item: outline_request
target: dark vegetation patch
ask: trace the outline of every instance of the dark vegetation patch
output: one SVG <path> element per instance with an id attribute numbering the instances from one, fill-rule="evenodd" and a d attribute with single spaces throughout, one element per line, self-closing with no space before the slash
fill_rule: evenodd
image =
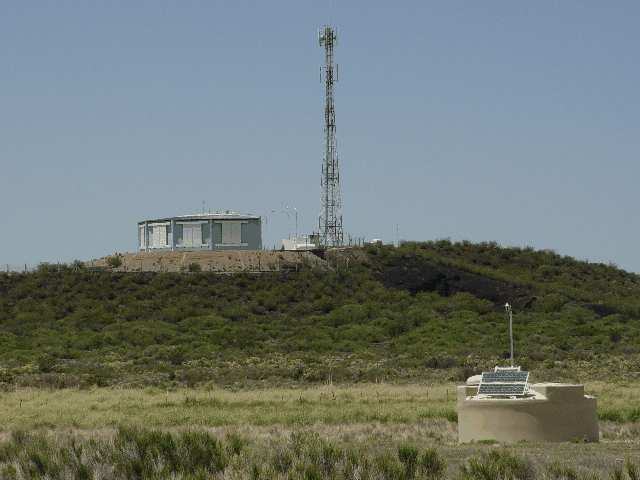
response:
<path id="1" fill-rule="evenodd" d="M 398 288 L 406 290 L 413 294 L 421 292 L 434 292 L 442 296 L 448 297 L 459 292 L 468 293 L 478 298 L 487 300 L 501 307 L 507 299 L 518 309 L 529 307 L 535 298 L 535 292 L 532 287 L 518 285 L 467 271 L 459 267 L 439 264 L 427 258 L 408 254 L 395 258 L 393 262 L 381 265 L 378 275 L 383 284 L 388 288 Z"/>

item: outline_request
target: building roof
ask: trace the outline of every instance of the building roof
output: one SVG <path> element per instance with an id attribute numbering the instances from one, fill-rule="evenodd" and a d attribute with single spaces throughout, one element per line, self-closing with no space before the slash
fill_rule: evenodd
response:
<path id="1" fill-rule="evenodd" d="M 140 224 L 147 222 L 164 222 L 174 220 L 178 220 L 185 221 L 192 220 L 196 221 L 201 220 L 207 220 L 211 219 L 216 220 L 256 220 L 261 218 L 260 216 L 249 214 L 244 214 L 237 212 L 226 210 L 227 211 L 219 212 L 203 213 L 157 218 L 148 219 L 138 222 Z"/>

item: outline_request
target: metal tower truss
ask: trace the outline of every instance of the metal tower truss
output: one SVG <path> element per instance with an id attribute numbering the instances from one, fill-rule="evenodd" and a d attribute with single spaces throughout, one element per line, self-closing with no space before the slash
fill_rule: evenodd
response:
<path id="1" fill-rule="evenodd" d="M 319 44 L 325 48 L 325 65 L 323 69 L 325 88 L 325 150 L 322 171 L 321 187 L 322 191 L 321 210 L 319 221 L 320 241 L 324 247 L 334 247 L 343 245 L 343 230 L 341 209 L 342 205 L 340 186 L 339 164 L 337 152 L 336 137 L 336 127 L 334 103 L 334 85 L 338 78 L 338 69 L 334 67 L 334 50 L 337 40 L 337 36 L 334 30 L 327 24 L 319 33 Z"/>

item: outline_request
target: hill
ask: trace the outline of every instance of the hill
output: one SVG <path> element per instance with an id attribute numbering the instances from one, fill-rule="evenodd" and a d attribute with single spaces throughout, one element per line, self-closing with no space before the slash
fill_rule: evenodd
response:
<path id="1" fill-rule="evenodd" d="M 230 385 L 297 383 L 301 382 L 459 379 L 503 360 L 507 354 L 507 328 L 502 307 L 505 301 L 514 303 L 518 362 L 534 371 L 537 380 L 599 378 L 614 375 L 634 378 L 640 369 L 640 277 L 611 266 L 582 262 L 547 251 L 500 247 L 493 243 L 474 244 L 439 241 L 329 252 L 321 269 L 307 262 L 299 271 L 248 274 L 119 272 L 85 270 L 80 262 L 64 267 L 43 265 L 34 273 L 0 275 L 0 383 L 57 387 L 80 385 L 189 385 L 208 382 Z"/>

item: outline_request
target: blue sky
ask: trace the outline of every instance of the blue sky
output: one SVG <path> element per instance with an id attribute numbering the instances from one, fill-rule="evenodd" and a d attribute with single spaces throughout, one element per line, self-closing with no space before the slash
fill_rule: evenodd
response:
<path id="1" fill-rule="evenodd" d="M 336 92 L 337 133 L 342 172 L 345 230 L 352 235 L 394 241 L 397 224 L 400 239 L 494 240 L 502 244 L 546 248 L 591 261 L 613 262 L 627 269 L 640 272 L 637 213 L 640 134 L 639 3 L 634 1 L 490 2 L 287 1 L 43 1 L 4 1 L 0 7 L 0 210 L 1 218 L 0 265 L 92 258 L 136 248 L 136 222 L 142 218 L 197 212 L 203 207 L 269 214 L 264 243 L 271 246 L 294 229 L 293 220 L 280 212 L 285 205 L 299 209 L 301 231 L 314 228 L 320 206 L 320 177 L 322 154 L 323 89 L 318 75 L 323 56 L 317 41 L 317 28 L 328 21 L 338 28 L 340 79 Z"/>

